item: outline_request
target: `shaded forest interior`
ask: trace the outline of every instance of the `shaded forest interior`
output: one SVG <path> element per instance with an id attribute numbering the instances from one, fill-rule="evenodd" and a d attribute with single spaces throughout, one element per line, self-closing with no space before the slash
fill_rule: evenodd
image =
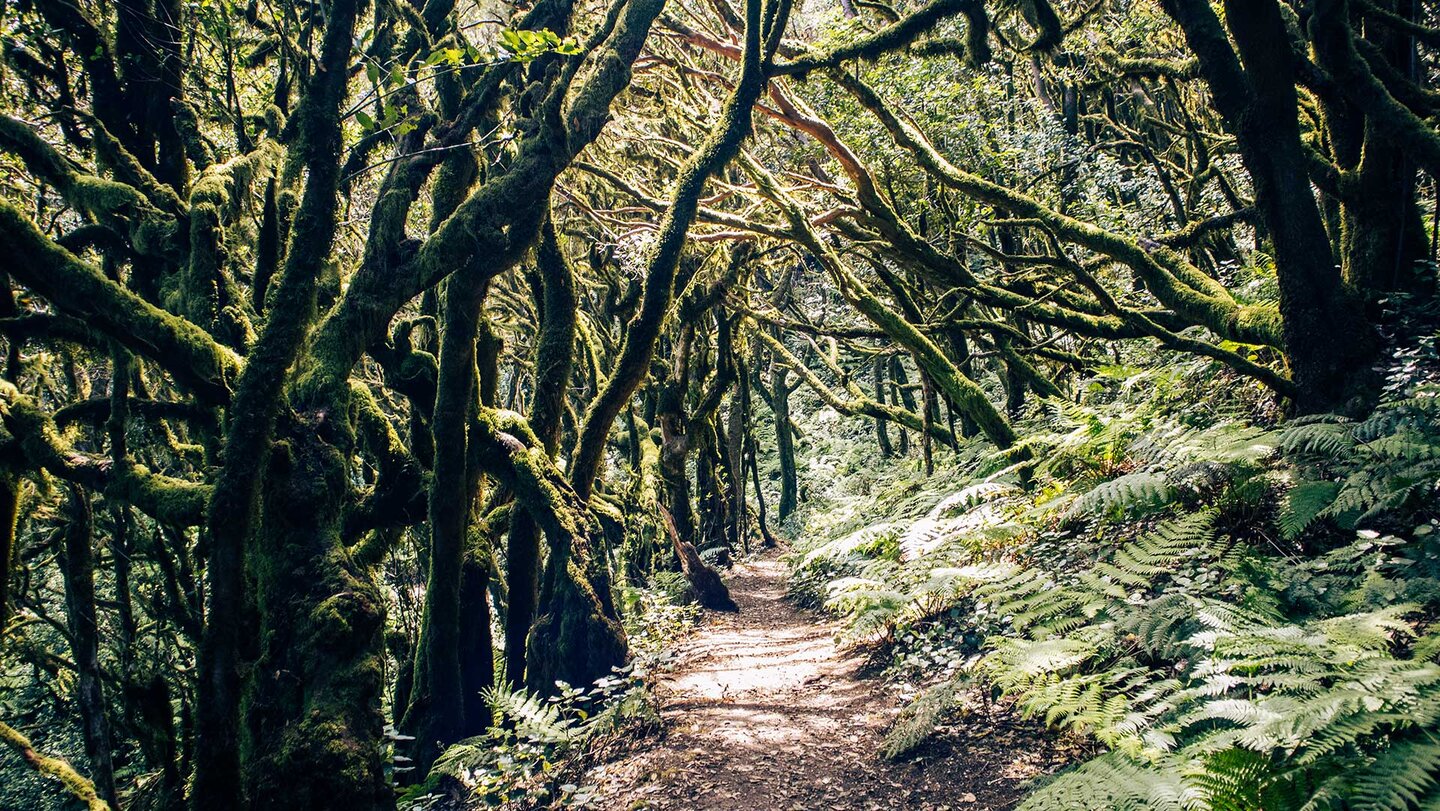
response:
<path id="1" fill-rule="evenodd" d="M 901 790 L 929 762 L 924 802 L 946 807 L 944 775 L 965 770 L 960 730 L 1025 729 L 1017 745 L 1064 753 L 987 803 L 998 809 L 1429 809 L 1440 805 L 1440 381 L 1440 7 L 1420 0 L 0 0 L 0 809 L 116 811 L 620 807 L 596 776 L 675 724 L 655 688 L 688 640 L 756 626 L 726 584 L 737 562 L 784 566 L 790 607 L 760 610 L 834 630 L 837 654 L 864 659 L 857 694 L 896 702 L 884 733 L 853 752 L 855 785 L 803 807 L 840 808 L 871 779 Z M 711 771 L 761 761 L 707 750 Z M 956 783 L 955 807 L 978 801 Z"/>

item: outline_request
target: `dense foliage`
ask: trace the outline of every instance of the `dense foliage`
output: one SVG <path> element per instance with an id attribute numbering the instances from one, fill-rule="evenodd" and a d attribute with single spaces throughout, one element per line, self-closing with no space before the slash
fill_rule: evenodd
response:
<path id="1" fill-rule="evenodd" d="M 946 489 L 903 469 L 889 481 L 858 484 L 872 492 L 828 494 L 857 513 L 839 527 L 812 518 L 822 542 L 796 559 L 795 591 L 844 616 L 852 638 L 889 662 L 893 677 L 927 686 L 887 742 L 887 756 L 907 756 L 958 704 L 965 684 L 999 693 L 1022 713 L 1094 739 L 1110 752 L 1045 783 L 1023 808 L 1411 808 L 1433 800 L 1438 766 L 1429 752 L 1440 688 L 1433 623 L 1440 586 L 1435 531 L 1435 389 L 1402 370 L 1396 393 L 1363 422 L 1323 415 L 1255 429 L 1235 402 L 1213 414 L 1176 416 L 1169 398 L 1194 391 L 1173 369 L 1116 369 L 1096 380 L 1080 404 L 1057 404 L 1031 434 L 1047 459 L 1031 492 L 985 477 L 947 494 L 973 462 L 944 477 Z M 834 518 L 831 502 L 817 508 Z"/>
<path id="2" fill-rule="evenodd" d="M 582 804 L 591 799 L 565 765 L 655 721 L 645 679 L 700 610 L 734 611 L 723 567 L 755 547 L 794 542 L 795 597 L 845 617 L 849 633 L 920 692 L 883 752 L 902 758 L 952 711 L 963 681 L 1106 750 L 1035 790 L 1027 808 L 1421 808 L 1437 803 L 1437 779 L 1440 428 L 1436 254 L 1440 233 L 1440 18 L 1422 0 L 859 0 L 803 5 L 787 0 L 280 0 L 15 0 L 0 4 L 0 639 L 0 806 L 131 809 L 369 809 L 461 803 Z"/>

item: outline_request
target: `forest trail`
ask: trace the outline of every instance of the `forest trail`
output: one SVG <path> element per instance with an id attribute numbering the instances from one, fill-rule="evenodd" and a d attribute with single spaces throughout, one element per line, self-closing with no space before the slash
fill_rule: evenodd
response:
<path id="1" fill-rule="evenodd" d="M 705 623 L 681 649 L 675 668 L 663 675 L 658 688 L 666 732 L 656 740 L 642 741 L 625 757 L 593 769 L 586 778 L 600 799 L 592 807 L 606 811 L 677 810 L 870 811 L 874 809 L 914 809 L 925 811 L 1010 809 L 1018 802 L 1022 783 L 1057 762 L 1053 747 L 1030 726 L 1006 720 L 996 728 L 985 715 L 966 734 L 935 747 L 918 763 L 885 763 L 875 753 L 904 703 L 884 681 L 860 678 L 861 659 L 844 653 L 835 645 L 835 623 L 817 614 L 801 610 L 786 599 L 786 568 L 773 550 L 735 567 L 725 579 L 741 611 L 738 615 L 707 614 Z"/>

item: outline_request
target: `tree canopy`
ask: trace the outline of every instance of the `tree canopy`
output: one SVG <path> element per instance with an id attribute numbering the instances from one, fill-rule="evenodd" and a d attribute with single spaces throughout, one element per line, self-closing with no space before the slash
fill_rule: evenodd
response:
<path id="1" fill-rule="evenodd" d="M 1207 408 L 1205 387 L 1261 425 L 1324 414 L 1361 419 L 1398 395 L 1386 365 L 1431 327 L 1440 208 L 1440 17 L 1421 0 L 853 0 L 803 5 L 790 0 L 245 0 L 16 0 L 0 10 L 0 623 L 0 738 L 57 791 L 98 809 L 389 809 L 454 746 L 491 730 L 495 694 L 554 696 L 613 677 L 631 661 L 629 586 L 680 571 L 704 607 L 734 610 L 716 562 L 775 541 L 805 498 L 801 461 L 819 408 L 861 427 L 878 458 L 961 459 L 983 447 L 986 476 L 1037 494 L 1061 477 L 1034 418 L 1085 398 L 1097 374 L 1146 359 L 1207 381 L 1169 411 Z M 21 735 L 43 718 L 66 734 Z"/>

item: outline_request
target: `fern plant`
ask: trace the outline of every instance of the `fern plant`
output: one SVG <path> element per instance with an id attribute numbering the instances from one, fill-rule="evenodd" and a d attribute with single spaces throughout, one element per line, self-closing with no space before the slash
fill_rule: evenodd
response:
<path id="1" fill-rule="evenodd" d="M 881 756 L 888 760 L 899 760 L 912 754 L 933 732 L 936 727 L 959 703 L 963 693 L 959 679 L 952 678 L 941 681 L 925 690 L 902 711 L 901 715 L 886 736 L 880 751 Z"/>
<path id="2" fill-rule="evenodd" d="M 579 789 L 558 779 L 566 763 L 600 735 L 655 716 L 653 706 L 641 680 L 631 671 L 600 680 L 590 688 L 565 687 L 560 696 L 548 699 L 501 683 L 484 693 L 493 717 L 490 732 L 449 746 L 434 763 L 427 780 L 407 793 L 400 805 L 420 809 L 436 796 L 434 791 L 445 778 L 459 781 L 472 797 L 494 807 L 541 808 Z"/>
<path id="3" fill-rule="evenodd" d="M 1440 404 L 1430 391 L 1384 404 L 1364 420 L 1356 421 L 1332 415 L 1301 420 L 1279 433 L 1280 445 L 1306 477 L 1295 485 L 1280 521 L 1288 537 L 1297 537 L 1318 518 L 1328 518 L 1346 528 L 1370 526 L 1383 517 L 1396 518 L 1432 502 L 1440 474 Z"/>
<path id="4" fill-rule="evenodd" d="M 952 661 L 894 673 L 930 675 L 891 732 L 883 754 L 904 757 L 954 711 L 955 683 L 968 678 L 988 683 L 1021 713 L 1099 742 L 1109 753 L 1059 774 L 1030 794 L 1023 809 L 1182 809 L 1198 811 L 1440 808 L 1440 626 L 1440 538 L 1435 487 L 1440 483 L 1440 399 L 1413 390 L 1360 420 L 1327 415 L 1262 429 L 1233 414 L 1179 415 L 1150 393 L 1136 400 L 1124 389 L 1109 402 L 1051 404 L 1044 430 L 1029 432 L 1035 486 L 1027 492 L 987 479 L 907 486 L 891 484 L 906 496 L 875 504 L 869 523 L 851 512 L 851 534 L 817 546 L 796 569 L 848 622 L 851 638 L 878 644 L 898 663 L 943 651 Z M 1008 536 L 994 541 L 984 533 L 1002 525 Z"/>

